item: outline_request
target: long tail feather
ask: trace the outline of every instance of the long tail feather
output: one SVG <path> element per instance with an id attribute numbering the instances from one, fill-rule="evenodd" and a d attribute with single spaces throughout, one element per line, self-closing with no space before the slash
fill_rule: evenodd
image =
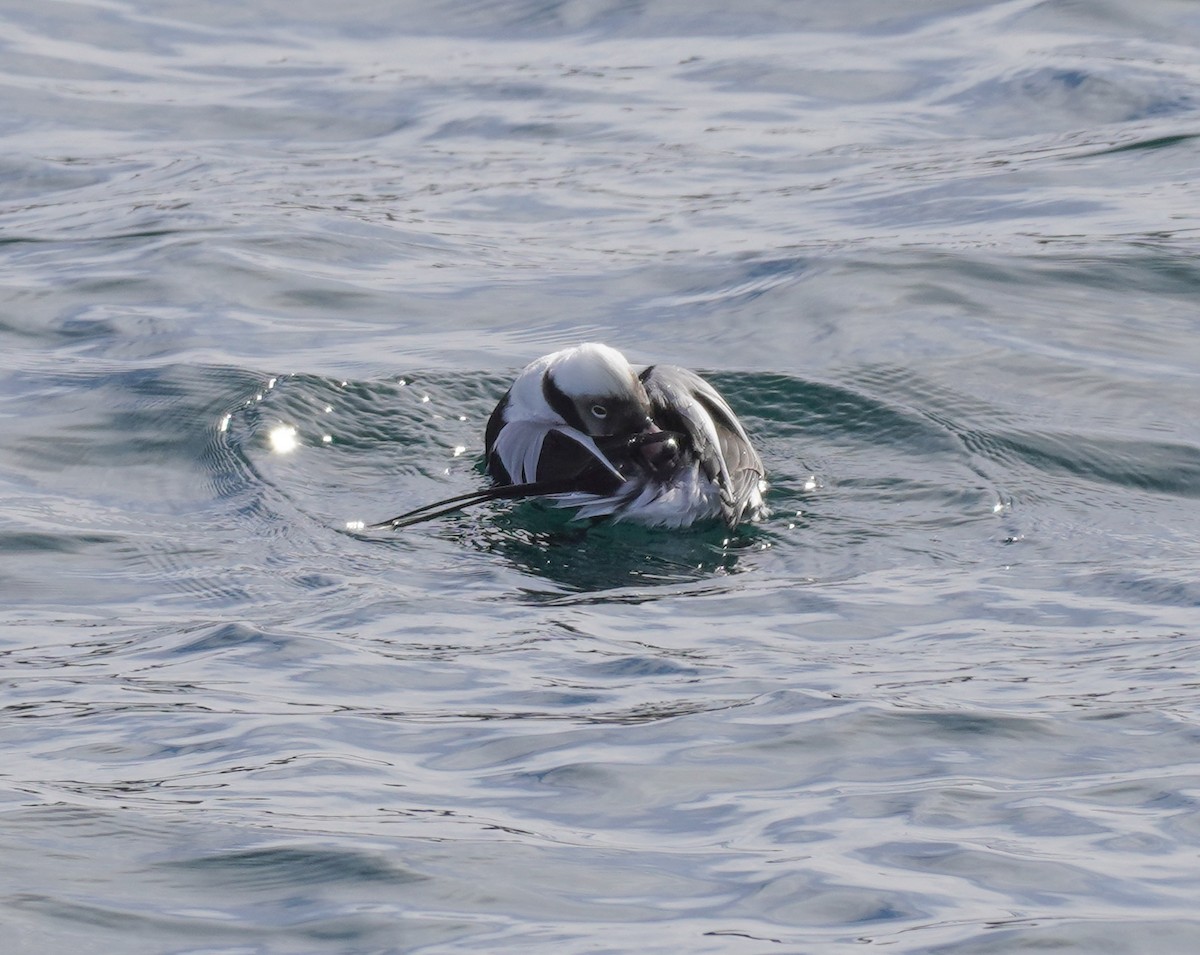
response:
<path id="1" fill-rule="evenodd" d="M 504 485 L 466 493 L 427 504 L 387 520 L 368 525 L 368 529 L 398 529 L 429 520 L 487 501 L 520 499 L 569 492 L 575 489 L 573 482 L 569 480 L 539 481 L 510 485 Z"/>
<path id="2" fill-rule="evenodd" d="M 580 475 L 499 486 L 470 492 L 427 504 L 387 520 L 368 525 L 367 529 L 398 529 L 437 518 L 474 505 L 494 500 L 513 500 L 580 491 Z M 606 454 L 619 450 L 627 455 L 642 448 L 672 441 L 683 436 L 674 432 L 660 431 L 629 436 L 617 436 L 598 440 L 597 443 Z"/>

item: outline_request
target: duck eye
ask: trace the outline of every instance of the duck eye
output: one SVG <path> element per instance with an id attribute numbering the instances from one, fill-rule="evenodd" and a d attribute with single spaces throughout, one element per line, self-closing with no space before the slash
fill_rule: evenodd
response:
<path id="1" fill-rule="evenodd" d="M 597 418 L 602 419 L 606 417 L 608 413 L 607 408 L 603 405 L 599 404 L 595 404 L 591 406 L 590 412 Z"/>

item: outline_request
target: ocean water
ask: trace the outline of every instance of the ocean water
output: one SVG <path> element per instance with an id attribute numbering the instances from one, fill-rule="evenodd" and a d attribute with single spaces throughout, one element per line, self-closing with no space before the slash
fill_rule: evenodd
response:
<path id="1" fill-rule="evenodd" d="M 269 955 L 304 953 L 798 953 L 1195 952 L 1200 936 L 1200 5 L 1179 0 L 680 3 L 676 0 L 181 3 L 174 0 L 13 0 L 0 9 L 0 733 L 0 923 L 5 953 Z M 485 506 L 393 534 L 346 529 L 481 486 L 482 423 L 518 368 L 540 354 L 585 339 L 704 372 L 742 416 L 769 469 L 771 519 L 738 532 L 573 526 L 529 504 Z"/>

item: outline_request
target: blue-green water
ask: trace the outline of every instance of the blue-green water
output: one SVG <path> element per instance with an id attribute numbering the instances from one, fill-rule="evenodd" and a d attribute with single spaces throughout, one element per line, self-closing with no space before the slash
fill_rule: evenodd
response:
<path id="1" fill-rule="evenodd" d="M 1196 952 L 1200 932 L 1200 5 L 1183 2 L 693 2 L 191 3 L 15 0 L 0 11 L 0 656 L 3 679 L 0 782 L 0 914 L 5 952 L 26 953 L 812 953 L 886 946 L 890 952 Z M 588 338 L 707 373 L 744 418 L 770 471 L 772 518 L 737 534 L 573 527 L 528 507 L 494 505 L 390 535 L 345 530 L 478 485 L 483 421 L 517 369 L 541 353 Z"/>

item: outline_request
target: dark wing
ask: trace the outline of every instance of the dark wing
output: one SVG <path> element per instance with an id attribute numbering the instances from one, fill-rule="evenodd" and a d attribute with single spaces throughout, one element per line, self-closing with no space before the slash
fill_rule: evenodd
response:
<path id="1" fill-rule="evenodd" d="M 663 429 L 686 434 L 703 472 L 720 488 L 726 521 L 732 526 L 738 522 L 752 494 L 757 490 L 764 473 L 762 462 L 736 416 L 725 400 L 707 381 L 689 370 L 673 366 L 655 365 L 647 368 L 640 376 L 649 397 L 655 422 Z"/>
<path id="2" fill-rule="evenodd" d="M 502 397 L 491 414 L 485 428 L 485 454 L 488 471 L 495 480 L 500 483 L 511 483 L 512 479 L 499 456 L 494 450 L 495 444 L 501 430 L 504 426 L 504 415 L 510 401 L 511 387 Z"/>
<path id="3" fill-rule="evenodd" d="M 550 482 L 567 490 L 607 496 L 615 492 L 622 482 L 612 471 L 612 464 L 604 462 L 590 449 L 581 444 L 571 436 L 571 432 L 551 431 L 545 436 L 537 468 L 537 480 Z"/>
<path id="4" fill-rule="evenodd" d="M 567 425 L 539 420 L 517 420 L 504 422 L 493 434 L 490 424 L 485 439 L 489 472 L 499 484 L 549 481 L 560 486 L 574 481 L 574 485 L 564 487 L 563 492 L 575 491 L 600 494 L 612 493 L 624 480 L 623 475 L 591 437 Z"/>

